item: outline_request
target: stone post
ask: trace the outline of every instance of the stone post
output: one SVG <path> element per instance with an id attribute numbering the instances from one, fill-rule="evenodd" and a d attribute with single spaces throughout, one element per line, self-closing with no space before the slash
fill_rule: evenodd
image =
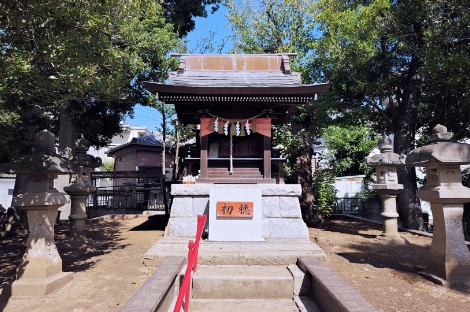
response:
<path id="1" fill-rule="evenodd" d="M 69 215 L 70 225 L 70 247 L 79 247 L 87 242 L 85 231 L 85 221 L 87 217 L 86 210 L 86 201 L 89 195 L 95 191 L 96 187 L 91 185 L 91 169 L 101 166 L 102 163 L 101 158 L 86 154 L 89 147 L 89 141 L 82 136 L 75 143 L 75 154 L 72 160 L 79 168 L 78 174 L 69 187 L 64 187 L 64 191 L 71 197 L 71 214 Z"/>
<path id="2" fill-rule="evenodd" d="M 35 150 L 36 154 L 17 157 L 4 167 L 3 171 L 7 173 L 27 175 L 26 193 L 20 194 L 13 198 L 13 205 L 18 206 L 27 211 L 30 232 L 25 253 L 17 269 L 16 279 L 6 290 L 11 292 L 12 296 L 18 297 L 29 296 L 42 296 L 62 286 L 72 278 L 71 273 L 62 272 L 62 261 L 58 253 L 54 240 L 54 224 L 60 207 L 66 202 L 66 194 L 58 192 L 53 186 L 54 179 L 60 174 L 70 174 L 76 172 L 76 167 L 65 158 L 56 154 L 54 149 L 55 139 L 51 133 L 45 130 L 36 135 Z"/>
<path id="3" fill-rule="evenodd" d="M 382 236 L 389 238 L 395 241 L 403 241 L 398 232 L 397 218 L 399 216 L 396 210 L 396 197 L 403 189 L 403 184 L 398 184 L 397 171 L 397 167 L 403 165 L 399 158 L 398 154 L 392 153 L 392 141 L 384 135 L 379 142 L 379 147 L 380 153 L 367 158 L 366 159 L 367 165 L 376 168 L 376 184 L 372 184 L 372 189 L 378 193 L 382 201 L 382 211 L 381 215 L 383 219 L 383 231 Z"/>
<path id="4" fill-rule="evenodd" d="M 427 184 L 416 192 L 420 199 L 430 202 L 434 222 L 431 248 L 427 263 L 427 272 L 443 279 L 449 284 L 462 284 L 470 282 L 470 253 L 465 243 L 462 220 L 463 212 L 463 203 L 470 202 L 470 189 L 462 185 L 460 165 L 470 164 L 470 144 L 449 142 L 454 133 L 447 132 L 447 128 L 441 125 L 433 127 L 433 133 L 429 140 L 435 143 L 412 150 L 406 157 L 406 166 L 422 166 L 426 168 L 426 176 Z"/>

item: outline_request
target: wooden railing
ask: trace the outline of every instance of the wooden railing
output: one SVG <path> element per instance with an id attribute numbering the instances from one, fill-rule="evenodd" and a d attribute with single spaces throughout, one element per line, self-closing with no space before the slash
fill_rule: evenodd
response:
<path id="1" fill-rule="evenodd" d="M 174 312 L 180 312 L 184 299 L 184 311 L 188 312 L 189 310 L 190 297 L 192 272 L 196 272 L 200 239 L 201 238 L 205 223 L 207 219 L 207 215 L 199 215 L 198 218 L 197 228 L 196 235 L 196 241 L 190 240 L 188 246 L 189 249 L 188 254 L 188 262 L 186 270 L 183 281 L 181 285 L 180 289 L 175 306 Z"/>

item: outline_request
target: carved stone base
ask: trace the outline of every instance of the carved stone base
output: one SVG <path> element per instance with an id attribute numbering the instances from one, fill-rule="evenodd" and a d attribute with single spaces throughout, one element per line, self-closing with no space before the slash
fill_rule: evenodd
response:
<path id="1" fill-rule="evenodd" d="M 54 225 L 58 212 L 58 205 L 47 207 L 50 209 L 36 209 L 36 207 L 26 207 L 28 217 L 30 234 L 28 239 L 26 251 L 17 269 L 16 280 L 11 286 L 11 291 L 13 296 L 41 296 L 67 283 L 71 278 L 71 273 L 66 273 L 62 272 L 62 261 L 56 247 L 54 240 Z"/>
<path id="2" fill-rule="evenodd" d="M 71 272 L 61 272 L 43 279 L 23 279 L 17 280 L 3 288 L 6 295 L 10 295 L 12 297 L 40 297 L 52 292 L 53 291 L 61 288 L 67 284 L 72 279 L 73 273 Z"/>
<path id="3" fill-rule="evenodd" d="M 466 245 L 463 233 L 462 217 L 463 213 L 463 204 L 443 204 L 431 202 L 431 208 L 433 215 L 434 227 L 433 236 L 427 269 L 428 272 L 446 280 L 450 285 L 462 284 L 470 283 L 470 253 Z"/>

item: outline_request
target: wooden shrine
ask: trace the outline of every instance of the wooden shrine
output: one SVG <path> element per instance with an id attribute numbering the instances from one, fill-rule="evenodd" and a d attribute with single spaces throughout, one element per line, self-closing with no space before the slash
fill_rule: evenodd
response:
<path id="1" fill-rule="evenodd" d="M 196 142 L 191 153 L 183 157 L 183 165 L 187 167 L 188 174 L 201 174 L 196 183 L 283 183 L 282 164 L 285 160 L 271 145 L 271 126 L 285 124 L 294 105 L 301 105 L 316 100 L 318 95 L 328 90 L 330 84 L 301 84 L 300 73 L 291 71 L 289 57 L 296 54 L 218 55 L 205 55 L 174 54 L 181 58 L 177 71 L 171 73 L 167 83 L 143 82 L 144 86 L 161 101 L 175 105 L 178 119 L 183 124 L 200 124 Z"/>

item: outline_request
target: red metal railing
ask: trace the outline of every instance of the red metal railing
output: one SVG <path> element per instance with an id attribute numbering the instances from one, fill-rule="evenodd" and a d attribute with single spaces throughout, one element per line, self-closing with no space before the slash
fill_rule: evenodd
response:
<path id="1" fill-rule="evenodd" d="M 196 241 L 190 240 L 188 246 L 189 250 L 188 253 L 188 262 L 186 270 L 183 281 L 181 285 L 180 289 L 175 306 L 174 312 L 180 312 L 184 299 L 184 311 L 187 312 L 189 308 L 190 296 L 191 278 L 192 272 L 196 272 L 197 265 L 199 244 L 202 233 L 207 217 L 206 215 L 199 215 L 198 220 L 196 236 Z"/>

